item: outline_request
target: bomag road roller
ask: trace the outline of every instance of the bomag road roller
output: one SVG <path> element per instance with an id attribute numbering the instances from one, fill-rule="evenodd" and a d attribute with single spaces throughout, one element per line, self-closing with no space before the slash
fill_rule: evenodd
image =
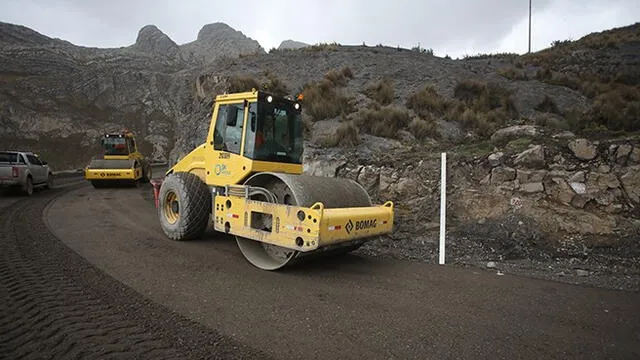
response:
<path id="1" fill-rule="evenodd" d="M 162 230 L 171 239 L 179 241 L 200 238 L 210 224 L 217 231 L 234 236 L 241 252 L 250 264 L 264 270 L 276 270 L 296 263 L 314 254 L 343 253 L 355 250 L 368 240 L 393 231 L 394 207 L 391 201 L 374 206 L 366 190 L 354 180 L 303 174 L 303 126 L 301 114 L 302 98 L 289 99 L 254 90 L 248 92 L 218 95 L 215 99 L 206 142 L 194 149 L 167 171 L 163 180 L 155 183 L 156 206 Z"/>
<path id="2" fill-rule="evenodd" d="M 114 185 L 135 185 L 138 181 L 145 182 L 151 180 L 152 172 L 150 164 L 138 150 L 133 132 L 126 130 L 116 133 L 107 133 L 102 136 L 101 141 L 104 153 L 101 159 L 92 159 L 89 164 L 85 169 L 85 179 L 91 182 L 93 186 L 97 188 L 108 187 Z"/>

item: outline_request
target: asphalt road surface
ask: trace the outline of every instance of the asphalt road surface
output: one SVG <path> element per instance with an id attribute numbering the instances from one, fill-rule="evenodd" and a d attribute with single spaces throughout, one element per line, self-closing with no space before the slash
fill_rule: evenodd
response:
<path id="1" fill-rule="evenodd" d="M 78 184 L 24 200 L 11 211 L 0 209 L 1 242 L 0 303 L 3 311 L 0 323 L 0 354 L 44 354 L 60 356 L 107 354 L 119 359 L 127 355 L 154 358 L 189 358 L 360 359 L 517 359 L 640 359 L 640 294 L 585 287 L 505 275 L 497 276 L 495 272 L 349 255 L 338 259 L 312 262 L 281 272 L 266 272 L 253 267 L 243 258 L 232 238 L 211 232 L 199 241 L 175 242 L 167 239 L 160 230 L 150 185 L 118 189 L 98 189 Z"/>

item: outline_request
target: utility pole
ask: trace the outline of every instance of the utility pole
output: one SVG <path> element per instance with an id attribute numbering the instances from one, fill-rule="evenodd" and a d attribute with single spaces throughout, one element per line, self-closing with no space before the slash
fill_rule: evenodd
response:
<path id="1" fill-rule="evenodd" d="M 528 53 L 531 53 L 531 6 L 532 0 L 529 0 L 529 34 L 528 49 Z"/>

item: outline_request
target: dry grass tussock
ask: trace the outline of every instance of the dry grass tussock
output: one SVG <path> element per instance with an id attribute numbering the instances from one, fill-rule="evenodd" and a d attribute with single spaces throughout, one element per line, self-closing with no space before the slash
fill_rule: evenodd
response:
<path id="1" fill-rule="evenodd" d="M 482 137 L 488 137 L 499 128 L 520 115 L 510 97 L 510 93 L 497 85 L 471 80 L 466 80 L 458 83 L 454 90 L 454 98 L 450 100 L 439 94 L 433 85 L 427 85 L 409 97 L 406 104 L 407 108 L 412 109 L 423 123 L 415 122 L 410 130 L 415 133 L 416 129 L 420 129 L 419 134 L 431 133 L 435 134 L 435 119 L 442 118 L 451 121 L 459 122 L 465 129 L 473 129 Z"/>
<path id="2" fill-rule="evenodd" d="M 304 96 L 304 102 L 306 111 L 311 117 L 315 121 L 334 118 L 343 114 L 348 114 L 354 111 L 351 99 L 344 94 L 341 88 L 346 85 L 351 78 L 353 78 L 353 74 L 350 68 L 346 67 L 339 70 L 332 70 L 327 73 L 324 78 L 317 82 L 308 84 L 303 87 L 302 92 Z"/>
<path id="3" fill-rule="evenodd" d="M 395 97 L 395 93 L 394 84 L 393 80 L 389 77 L 385 77 L 376 84 L 367 88 L 362 92 L 370 98 L 382 105 L 388 105 L 392 103 Z"/>

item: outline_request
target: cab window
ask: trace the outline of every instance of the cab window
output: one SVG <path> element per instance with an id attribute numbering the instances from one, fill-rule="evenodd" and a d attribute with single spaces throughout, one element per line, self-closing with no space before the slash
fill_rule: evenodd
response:
<path id="1" fill-rule="evenodd" d="M 214 133 L 214 149 L 218 150 L 227 151 L 236 154 L 240 154 L 244 115 L 244 109 L 243 104 L 228 104 L 219 106 Z"/>
<path id="2" fill-rule="evenodd" d="M 27 155 L 27 158 L 31 164 L 36 165 L 42 165 L 41 161 L 36 157 L 33 155 Z"/>

